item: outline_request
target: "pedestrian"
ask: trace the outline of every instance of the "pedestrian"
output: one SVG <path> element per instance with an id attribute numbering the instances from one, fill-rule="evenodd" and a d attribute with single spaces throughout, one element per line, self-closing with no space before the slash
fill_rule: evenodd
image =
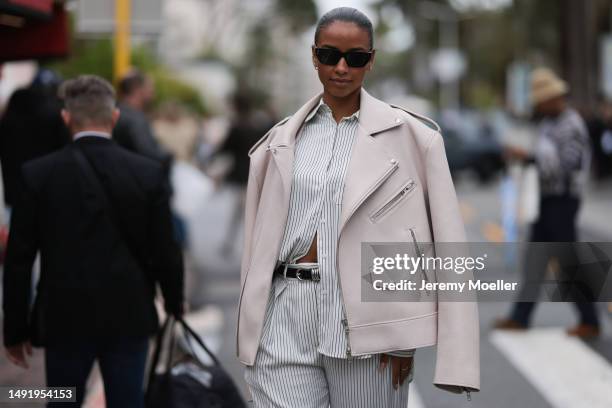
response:
<path id="1" fill-rule="evenodd" d="M 317 22 L 311 61 L 323 86 L 323 93 L 315 96 L 290 117 L 276 124 L 251 150 L 245 221 L 245 245 L 241 274 L 241 295 L 238 315 L 237 352 L 239 360 L 246 365 L 245 377 L 256 407 L 407 407 L 409 383 L 413 376 L 413 354 L 415 349 L 438 344 L 434 384 L 439 388 L 456 393 L 479 391 L 479 338 L 477 305 L 473 302 L 361 302 L 361 242 L 425 242 L 465 242 L 465 232 L 439 129 L 433 121 L 375 99 L 362 86 L 365 75 L 374 67 L 373 25 L 365 14 L 348 6 L 331 10 Z"/>
<path id="2" fill-rule="evenodd" d="M 154 136 L 150 120 L 146 113 L 153 102 L 155 94 L 154 81 L 149 77 L 138 70 L 133 69 L 120 80 L 118 86 L 120 117 L 113 131 L 113 137 L 119 145 L 135 153 L 140 154 L 160 162 L 168 173 L 172 159 L 171 155 L 160 146 Z"/>
<path id="3" fill-rule="evenodd" d="M 27 357 L 32 345 L 44 347 L 47 385 L 51 387 L 76 387 L 76 406 L 81 406 L 87 378 L 95 360 L 99 363 L 104 384 L 107 407 L 124 407 L 137 408 L 143 406 L 143 380 L 149 337 L 158 330 L 158 320 L 154 300 L 157 283 L 162 290 L 167 314 L 182 315 L 183 295 L 183 275 L 182 254 L 173 238 L 167 187 L 160 164 L 121 148 L 109 137 L 120 113 L 115 107 L 114 92 L 110 84 L 99 77 L 85 75 L 66 82 L 61 89 L 65 104 L 62 116 L 73 136 L 73 142 L 59 151 L 29 162 L 22 167 L 24 185 L 12 216 L 3 284 L 4 342 L 9 361 L 28 369 Z M 37 253 L 40 252 L 41 272 L 33 307 L 30 311 L 31 268 Z"/>
<path id="4" fill-rule="evenodd" d="M 571 245 L 562 245 L 552 243 L 572 243 L 577 241 L 576 221 L 589 170 L 591 153 L 590 142 L 585 123 L 578 113 L 569 106 L 567 99 L 568 85 L 549 68 L 537 68 L 531 75 L 531 96 L 536 116 L 539 120 L 539 132 L 535 152 L 533 156 L 519 149 L 511 149 L 510 155 L 526 162 L 536 162 L 540 187 L 539 216 L 531 228 L 530 243 L 548 243 L 544 245 L 531 244 L 527 251 L 524 269 L 525 277 L 518 301 L 514 303 L 509 317 L 496 320 L 493 327 L 500 329 L 523 330 L 530 326 L 530 319 L 536 304 L 533 300 L 537 295 L 551 259 L 557 259 L 563 270 L 579 264 L 577 256 Z M 589 301 L 588 298 L 574 302 L 580 316 L 580 323 L 566 332 L 570 335 L 588 338 L 598 336 L 601 331 L 595 305 Z"/>
<path id="5" fill-rule="evenodd" d="M 27 161 L 47 154 L 60 149 L 70 142 L 70 135 L 62 120 L 60 112 L 62 105 L 57 95 L 57 90 L 62 80 L 54 72 L 47 69 L 40 69 L 29 86 L 14 92 L 10 99 L 5 112 L 0 121 L 0 157 L 4 187 L 4 199 L 7 206 L 12 207 L 22 187 L 20 168 Z"/>
<path id="6" fill-rule="evenodd" d="M 248 153 L 251 147 L 275 124 L 266 118 L 258 117 L 257 113 L 253 106 L 253 97 L 250 93 L 243 91 L 233 96 L 233 104 L 235 115 L 226 137 L 216 154 L 221 155 L 229 155 L 232 160 L 232 166 L 224 181 L 235 194 L 236 198 L 233 207 L 229 225 L 225 233 L 225 237 L 221 247 L 221 253 L 229 258 L 243 221 L 242 217 L 246 196 L 246 188 L 248 180 L 249 165 L 248 160 Z"/>
<path id="7" fill-rule="evenodd" d="M 147 114 L 154 100 L 155 92 L 153 79 L 149 76 L 136 69 L 131 69 L 119 82 L 118 88 L 120 117 L 113 131 L 112 137 L 119 145 L 135 153 L 149 158 L 159 162 L 162 166 L 169 189 L 172 195 L 171 168 L 174 157 L 160 145 L 154 135 L 150 119 Z M 172 215 L 174 235 L 182 247 L 186 247 L 188 234 L 186 222 L 177 214 L 173 211 Z"/>

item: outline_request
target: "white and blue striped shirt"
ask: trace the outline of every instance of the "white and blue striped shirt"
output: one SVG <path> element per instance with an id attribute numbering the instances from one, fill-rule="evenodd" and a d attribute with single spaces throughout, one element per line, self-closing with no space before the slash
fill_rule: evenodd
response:
<path id="1" fill-rule="evenodd" d="M 318 352 L 331 357 L 346 358 L 347 342 L 342 323 L 343 316 L 340 290 L 336 269 L 336 247 L 339 233 L 338 229 L 345 175 L 356 134 L 359 111 L 337 124 L 331 110 L 321 99 L 320 103 L 308 116 L 296 140 L 294 166 L 288 218 L 279 258 L 282 262 L 294 262 L 308 252 L 316 232 L 317 234 L 317 256 L 321 277 L 318 293 L 318 312 L 320 319 Z"/>
<path id="2" fill-rule="evenodd" d="M 321 100 L 318 106 L 308 115 L 302 128 L 296 139 L 294 164 L 288 217 L 279 255 L 279 261 L 293 263 L 307 253 L 316 234 L 317 238 L 317 256 L 321 278 L 318 287 L 318 303 L 316 308 L 320 319 L 318 352 L 331 357 L 346 358 L 348 343 L 342 322 L 343 318 L 342 300 L 336 267 L 336 255 L 343 192 L 346 173 L 357 131 L 359 119 L 359 111 L 337 123 L 334 118 L 331 109 Z M 401 351 L 397 355 L 411 355 L 411 351 Z"/>

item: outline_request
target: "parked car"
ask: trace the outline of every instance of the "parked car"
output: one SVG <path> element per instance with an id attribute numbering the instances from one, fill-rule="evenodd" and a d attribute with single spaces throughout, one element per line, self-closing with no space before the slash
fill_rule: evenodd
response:
<path id="1" fill-rule="evenodd" d="M 469 111 L 444 112 L 439 119 L 439 123 L 442 128 L 448 162 L 452 174 L 455 175 L 463 171 L 473 172 L 481 182 L 485 183 L 491 180 L 504 168 L 503 151 L 498 135 L 498 131 L 490 119 L 481 114 Z"/>

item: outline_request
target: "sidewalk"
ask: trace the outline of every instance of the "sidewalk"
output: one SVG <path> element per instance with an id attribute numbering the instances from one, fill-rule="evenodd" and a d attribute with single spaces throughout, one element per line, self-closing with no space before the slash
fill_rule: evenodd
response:
<path id="1" fill-rule="evenodd" d="M 25 386 L 40 387 L 45 386 L 44 363 L 44 357 L 43 350 L 38 348 L 33 348 L 33 356 L 28 359 L 30 366 L 28 370 L 15 366 L 9 362 L 3 349 L 0 355 L 0 385 L 9 387 L 12 386 Z M 13 404 L 11 403 L 4 403 L 0 404 L 4 408 L 24 408 L 26 405 L 22 402 Z M 32 408 L 44 407 L 43 403 L 38 404 L 28 404 L 27 407 Z"/>

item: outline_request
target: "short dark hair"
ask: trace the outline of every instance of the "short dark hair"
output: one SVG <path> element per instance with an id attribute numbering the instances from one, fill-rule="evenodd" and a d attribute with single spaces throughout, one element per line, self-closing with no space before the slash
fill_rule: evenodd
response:
<path id="1" fill-rule="evenodd" d="M 136 69 L 132 69 L 125 75 L 119 80 L 118 86 L 119 96 L 122 97 L 128 96 L 138 89 L 144 86 L 148 80 L 148 78 L 145 74 L 140 71 Z"/>
<path id="2" fill-rule="evenodd" d="M 370 49 L 373 49 L 374 43 L 374 32 L 372 23 L 366 15 L 357 9 L 349 7 L 339 7 L 331 10 L 323 15 L 318 21 L 315 32 L 315 44 L 318 44 L 319 37 L 321 31 L 337 21 L 353 23 L 365 30 L 366 30 L 369 36 L 370 44 Z"/>
<path id="3" fill-rule="evenodd" d="M 59 93 L 60 97 L 64 100 L 65 108 L 71 115 L 73 121 L 77 126 L 94 125 L 107 125 L 112 123 L 112 117 L 115 106 L 115 92 L 111 84 L 103 78 L 93 75 L 82 75 L 76 78 L 68 80 L 61 85 Z"/>

